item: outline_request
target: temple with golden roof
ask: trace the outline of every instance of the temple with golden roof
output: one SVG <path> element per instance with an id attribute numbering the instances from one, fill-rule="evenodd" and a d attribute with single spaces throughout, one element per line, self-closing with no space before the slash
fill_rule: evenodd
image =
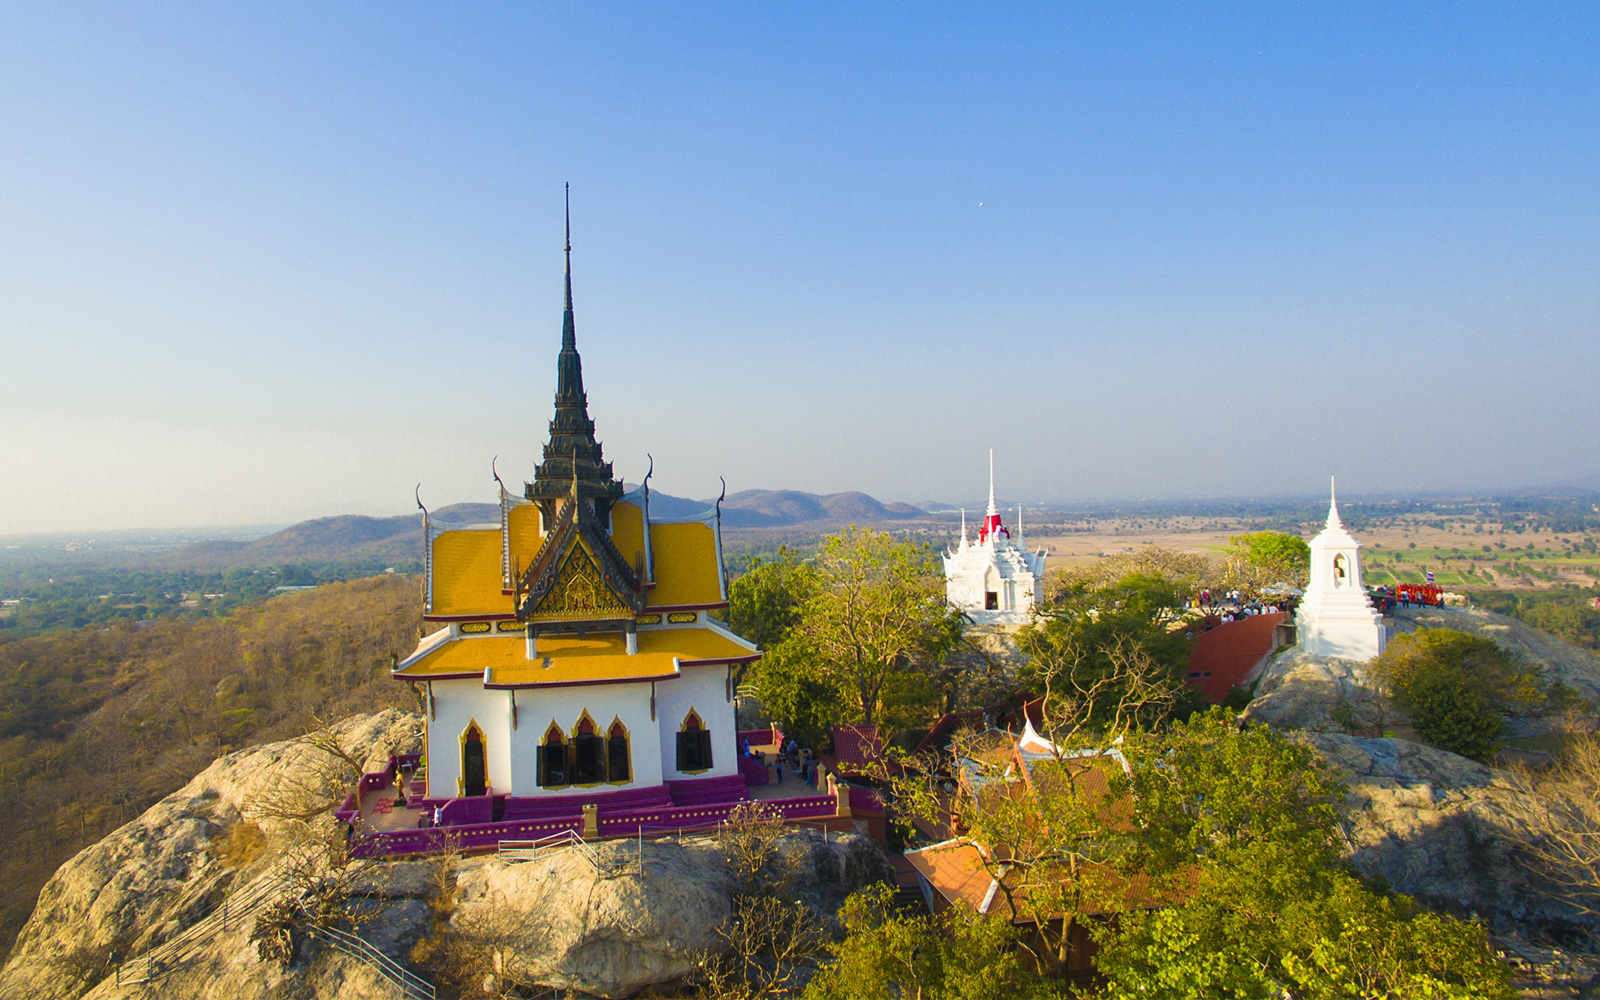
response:
<path id="1" fill-rule="evenodd" d="M 417 685 L 425 708 L 427 783 L 432 796 L 557 796 L 578 790 L 660 785 L 667 780 L 738 774 L 732 671 L 760 657 L 758 649 L 707 615 L 728 604 L 717 509 L 686 520 L 651 516 L 648 482 L 628 493 L 605 460 L 588 413 L 572 303 L 569 226 L 563 326 L 554 414 L 541 461 L 520 497 L 500 486 L 500 525 L 441 529 L 425 516 L 425 620 L 441 626 L 394 666 L 393 677 Z"/>
<path id="2" fill-rule="evenodd" d="M 776 816 L 883 836 L 883 808 L 869 790 L 814 776 L 818 788 L 783 773 L 754 748 L 775 751 L 783 740 L 777 729 L 738 733 L 734 693 L 734 668 L 760 659 L 760 651 L 710 615 L 728 606 L 728 582 L 722 559 L 720 502 L 691 517 L 658 517 L 651 513 L 649 479 L 629 492 L 603 456 L 588 409 L 575 333 L 569 220 L 566 245 L 565 306 L 553 420 L 532 480 L 518 496 L 499 484 L 499 524 L 446 526 L 423 512 L 424 620 L 437 625 L 391 672 L 416 691 L 424 719 L 424 752 L 392 754 L 384 770 L 363 775 L 334 814 L 350 828 L 354 856 L 376 856 L 547 842 L 564 837 L 630 837 L 716 826 L 755 792 Z"/>

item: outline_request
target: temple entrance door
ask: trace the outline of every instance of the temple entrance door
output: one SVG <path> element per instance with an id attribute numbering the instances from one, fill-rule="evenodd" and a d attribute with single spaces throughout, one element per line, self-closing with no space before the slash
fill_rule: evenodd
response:
<path id="1" fill-rule="evenodd" d="M 486 791 L 484 747 L 479 733 L 475 729 L 469 732 L 463 745 L 463 791 L 466 796 L 483 796 Z"/>

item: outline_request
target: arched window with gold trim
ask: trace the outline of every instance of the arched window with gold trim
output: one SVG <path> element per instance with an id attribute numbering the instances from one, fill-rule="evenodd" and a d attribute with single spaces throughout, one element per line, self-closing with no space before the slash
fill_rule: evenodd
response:
<path id="1" fill-rule="evenodd" d="M 608 781 L 612 784 L 625 784 L 631 782 L 631 744 L 629 732 L 617 715 L 609 727 L 606 744 Z"/>
<path id="2" fill-rule="evenodd" d="M 677 770 L 682 773 L 700 773 L 712 768 L 712 751 L 710 735 L 698 713 L 692 707 L 684 718 L 677 736 L 676 759 Z"/>
<path id="3" fill-rule="evenodd" d="M 1338 553 L 1333 560 L 1334 587 L 1344 587 L 1348 581 L 1348 561 L 1344 553 Z"/>
<path id="4" fill-rule="evenodd" d="M 537 761 L 536 765 L 539 785 L 546 788 L 565 787 L 569 784 L 568 757 L 565 735 L 559 724 L 552 720 L 546 731 L 542 742 L 537 749 Z"/>
<path id="5" fill-rule="evenodd" d="M 485 740 L 482 730 L 474 719 L 470 721 L 460 738 L 461 748 L 461 771 L 458 780 L 458 793 L 464 796 L 483 796 L 488 787 Z"/>
<path id="6" fill-rule="evenodd" d="M 606 767 L 604 738 L 590 714 L 585 710 L 574 727 L 572 740 L 571 767 L 572 784 L 588 786 L 606 781 Z"/>

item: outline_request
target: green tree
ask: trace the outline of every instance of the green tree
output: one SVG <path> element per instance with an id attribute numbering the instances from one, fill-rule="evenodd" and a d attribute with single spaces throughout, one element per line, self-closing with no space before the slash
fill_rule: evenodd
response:
<path id="1" fill-rule="evenodd" d="M 1546 699 L 1539 673 L 1524 667 L 1491 640 L 1450 629 L 1428 629 L 1395 637 L 1373 667 L 1373 675 L 1384 685 L 1400 708 L 1412 717 L 1422 738 L 1435 746 L 1482 761 L 1493 754 L 1504 725 L 1504 709 L 1513 707 L 1534 708 Z"/>
<path id="2" fill-rule="evenodd" d="M 920 998 L 924 1000 L 968 1000 L 1005 997 L 1020 1000 L 1052 1000 L 1069 996 L 1062 988 L 1025 968 L 1016 949 L 1016 932 L 1008 922 L 981 918 L 960 910 L 951 910 L 938 917 L 903 913 L 894 909 L 892 888 L 880 884 L 859 891 L 847 899 L 841 914 L 845 932 L 843 939 L 831 948 L 832 956 L 811 980 L 802 996 L 807 1000 L 881 1000 L 888 997 Z"/>
<path id="3" fill-rule="evenodd" d="M 1309 559 L 1309 544 L 1298 536 L 1275 531 L 1260 531 L 1231 537 L 1226 552 L 1228 581 L 1230 585 L 1252 592 L 1276 584 L 1304 585 L 1308 579 Z"/>
<path id="4" fill-rule="evenodd" d="M 763 689 L 776 669 L 793 675 L 782 683 L 798 690 L 808 684 L 813 694 L 828 689 L 847 712 L 867 724 L 902 725 L 907 718 L 931 716 L 939 708 L 929 678 L 936 667 L 962 640 L 962 616 L 948 606 L 929 549 L 897 541 L 887 533 L 851 527 L 827 539 L 816 561 L 818 585 L 799 607 L 798 617 L 771 668 L 761 670 Z"/>
<path id="5" fill-rule="evenodd" d="M 799 621 L 801 607 L 818 590 L 819 580 L 816 569 L 800 559 L 795 551 L 783 545 L 772 558 L 757 558 L 751 561 L 745 573 L 731 582 L 729 589 L 729 623 L 732 630 L 764 649 L 775 647 L 784 640 Z"/>
<path id="6" fill-rule="evenodd" d="M 1171 905 L 1126 912 L 1113 924 L 1097 925 L 1098 968 L 1108 979 L 1104 998 L 1261 998 L 1292 996 L 1306 1000 L 1511 997 L 1506 968 L 1496 959 L 1480 924 L 1420 911 L 1409 899 L 1364 883 L 1339 864 L 1335 801 L 1342 789 L 1326 777 L 1314 751 L 1258 725 L 1241 732 L 1228 714 L 1216 709 L 1160 733 L 1132 737 L 1123 748 L 1130 767 L 1131 847 L 1122 860 Z"/>
<path id="7" fill-rule="evenodd" d="M 1093 726 L 1111 724 L 1114 707 L 1128 705 L 1125 681 L 1155 682 L 1180 694 L 1190 654 L 1188 639 L 1172 628 L 1185 599 L 1181 585 L 1166 577 L 1143 573 L 1131 573 L 1103 586 L 1077 582 L 1060 589 L 1049 607 L 1040 611 L 1036 621 L 1018 632 L 1017 643 L 1031 658 L 1022 672 L 1022 681 L 1049 695 L 1095 690 L 1097 694 L 1080 705 L 1084 721 Z M 1157 671 L 1130 672 L 1123 668 L 1128 657 L 1137 657 L 1158 667 Z M 1147 725 L 1160 719 L 1143 710 L 1138 717 Z M 1174 699 L 1162 707 L 1169 711 L 1178 701 Z M 1109 688 L 1101 682 L 1116 679 Z"/>

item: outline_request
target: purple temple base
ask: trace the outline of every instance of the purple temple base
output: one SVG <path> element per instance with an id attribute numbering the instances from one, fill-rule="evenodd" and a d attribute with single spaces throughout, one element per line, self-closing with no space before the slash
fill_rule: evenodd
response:
<path id="1" fill-rule="evenodd" d="M 420 755 L 393 755 L 383 771 L 363 775 L 334 815 L 354 830 L 349 849 L 353 858 L 432 853 L 448 849 L 471 851 L 496 848 L 501 840 L 529 840 L 570 831 L 590 839 L 631 837 L 714 827 L 726 821 L 731 810 L 748 799 L 746 774 L 669 782 L 653 787 L 534 798 L 494 795 L 440 799 L 416 797 L 389 807 L 406 818 L 398 825 L 391 819 L 386 830 L 366 830 L 360 804 L 369 794 L 395 788 L 397 776 L 417 768 Z M 762 805 L 779 813 L 786 822 L 839 821 L 848 829 L 853 816 L 873 820 L 872 833 L 881 837 L 883 806 L 873 791 L 851 786 L 845 805 L 833 794 L 764 800 Z M 585 806 L 594 806 L 593 820 L 586 823 Z M 765 784 L 766 767 L 756 764 Z"/>

